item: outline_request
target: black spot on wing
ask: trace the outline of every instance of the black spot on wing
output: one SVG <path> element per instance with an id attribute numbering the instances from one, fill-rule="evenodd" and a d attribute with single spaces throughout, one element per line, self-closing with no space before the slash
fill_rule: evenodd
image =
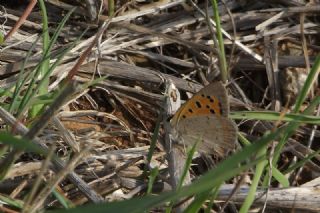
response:
<path id="1" fill-rule="evenodd" d="M 198 108 L 202 108 L 202 106 L 200 102 L 198 101 L 196 101 L 196 105 Z"/>
<path id="2" fill-rule="evenodd" d="M 212 96 L 207 96 L 207 98 L 212 104 L 214 102 L 214 98 L 213 100 Z"/>

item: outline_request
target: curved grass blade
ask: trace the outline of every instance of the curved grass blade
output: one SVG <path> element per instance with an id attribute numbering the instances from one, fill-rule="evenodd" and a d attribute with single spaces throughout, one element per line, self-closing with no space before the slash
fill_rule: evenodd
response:
<path id="1" fill-rule="evenodd" d="M 246 170 L 259 162 L 266 159 L 264 158 L 249 161 L 242 166 L 238 166 L 240 162 L 245 162 L 250 157 L 261 150 L 266 148 L 270 141 L 274 140 L 283 134 L 284 128 L 279 128 L 274 132 L 266 135 L 252 145 L 245 147 L 240 152 L 236 153 L 229 158 L 217 165 L 217 167 L 201 177 L 188 186 L 182 187 L 179 191 L 163 193 L 157 196 L 148 196 L 117 202 L 102 204 L 83 206 L 68 210 L 64 210 L 48 211 L 55 213 L 82 213 L 90 211 L 93 211 L 97 213 L 116 212 L 123 212 L 140 213 L 164 203 L 201 193 L 218 186 L 222 182 Z"/>

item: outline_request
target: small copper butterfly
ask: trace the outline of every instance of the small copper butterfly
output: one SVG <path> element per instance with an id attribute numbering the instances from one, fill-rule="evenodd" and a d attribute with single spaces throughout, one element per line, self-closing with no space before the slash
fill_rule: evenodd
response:
<path id="1" fill-rule="evenodd" d="M 229 110 L 229 104 L 226 90 L 224 86 L 220 81 L 216 83 L 212 83 L 202 89 L 183 105 L 179 109 L 171 120 L 172 132 L 173 138 L 179 143 L 190 147 L 200 139 L 201 141 L 197 145 L 199 151 L 220 156 L 224 156 L 227 152 L 233 148 L 237 139 L 237 128 L 235 123 L 228 118 Z"/>

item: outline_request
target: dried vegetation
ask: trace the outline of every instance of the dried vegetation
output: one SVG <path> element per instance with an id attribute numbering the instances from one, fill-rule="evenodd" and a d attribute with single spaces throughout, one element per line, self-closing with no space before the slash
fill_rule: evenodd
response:
<path id="1" fill-rule="evenodd" d="M 69 86 L 56 96 L 55 102 L 47 98 L 49 108 L 31 119 L 27 109 L 17 117 L 17 111 L 7 111 L 13 98 L 12 93 L 21 73 L 26 78 L 43 59 L 42 18 L 40 8 L 36 5 L 18 30 L 8 37 L 0 49 L 1 125 L 3 131 L 9 131 L 39 145 L 46 154 L 23 151 L 4 146 L 0 165 L 8 170 L 6 174 L 1 171 L 2 179 L 0 183 L 0 212 L 31 212 L 36 210 L 61 207 L 57 194 L 69 202 L 68 206 L 78 206 L 90 202 L 125 200 L 145 194 L 148 187 L 148 170 L 157 167 L 159 172 L 153 186 L 153 194 L 172 189 L 168 170 L 175 170 L 180 168 L 169 168 L 164 144 L 165 132 L 160 127 L 159 136 L 150 163 L 146 163 L 150 146 L 156 127 L 164 113 L 167 82 L 172 82 L 180 92 L 183 100 L 209 83 L 218 80 L 220 69 L 212 32 L 213 24 L 205 16 L 214 14 L 210 5 L 206 10 L 205 1 L 199 1 L 193 4 L 184 0 L 134 1 L 115 1 L 115 14 L 109 19 L 107 8 L 110 1 L 96 2 L 92 0 L 80 1 L 47 0 L 45 4 L 47 9 L 49 35 L 53 35 L 62 19 L 71 8 L 77 7 L 62 29 L 50 53 L 50 63 L 58 59 L 66 48 L 71 47 L 51 73 L 46 96 L 51 96 L 66 82 Z M 273 121 L 252 119 L 239 116 L 236 111 L 260 111 L 265 110 L 282 113 L 290 112 L 319 53 L 319 20 L 320 4 L 316 1 L 276 0 L 271 1 L 225 0 L 219 3 L 219 9 L 230 76 L 228 87 L 230 98 L 231 117 L 236 119 L 240 133 L 253 142 L 268 131 L 272 131 L 283 124 L 280 119 Z M 265 203 L 269 212 L 297 210 L 320 211 L 319 197 L 316 187 L 319 183 L 319 155 L 315 155 L 313 159 L 286 174 L 290 184 L 290 188 L 282 189 L 278 182 L 270 180 L 271 191 L 257 189 L 255 206 L 261 211 Z M 319 148 L 320 131 L 317 125 L 319 120 L 301 125 L 287 141 L 277 165 L 280 171 L 284 171 Z M 227 208 L 221 210 L 224 202 L 216 202 L 212 208 L 218 211 L 235 212 L 245 200 L 255 169 L 249 169 L 222 186 L 216 200 L 228 202 Z M 1 1 L 1 31 L 6 35 L 22 16 L 28 5 L 28 1 Z M 191 180 L 196 179 L 223 159 L 195 155 L 189 176 Z M 309 105 L 309 101 L 320 95 L 315 76 L 308 98 L 299 112 Z M 26 91 L 29 80 L 21 91 L 22 96 Z M 54 196 L 50 196 L 51 186 L 55 188 Z M 7 162 L 15 162 L 11 167 L 5 167 Z M 241 184 L 236 194 L 231 190 Z M 319 108 L 312 113 L 319 115 Z M 89 85 L 79 89 L 79 85 Z M 49 157 L 55 154 L 60 158 Z M 205 202 L 203 206 L 211 205 Z"/>

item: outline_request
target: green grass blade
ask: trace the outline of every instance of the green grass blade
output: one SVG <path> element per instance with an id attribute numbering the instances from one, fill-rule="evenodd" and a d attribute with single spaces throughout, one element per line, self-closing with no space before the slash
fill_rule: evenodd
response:
<path id="1" fill-rule="evenodd" d="M 13 136 L 9 133 L 5 132 L 0 132 L 0 142 L 3 144 L 11 146 L 18 150 L 22 150 L 27 152 L 31 152 L 43 155 L 47 155 L 49 153 L 43 149 L 30 141 L 25 139 L 17 138 Z"/>
<path id="2" fill-rule="evenodd" d="M 108 0 L 108 13 L 109 17 L 112 17 L 114 14 L 115 7 L 114 0 Z"/>
<path id="3" fill-rule="evenodd" d="M 277 169 L 276 167 L 272 167 L 272 175 L 282 186 L 283 187 L 289 187 L 290 185 L 288 178 Z"/>
<path id="4" fill-rule="evenodd" d="M 306 124 L 311 124 L 318 125 L 320 124 L 320 120 L 319 116 L 306 115 L 300 114 L 290 114 L 290 113 L 283 115 L 282 114 L 278 112 L 256 111 L 240 111 L 236 112 L 231 112 L 230 114 L 230 118 L 235 119 L 248 119 L 252 120 L 253 119 L 257 120 L 274 121 L 279 121 L 279 120 L 287 122 L 292 122 L 290 121 L 298 122 Z"/>
<path id="5" fill-rule="evenodd" d="M 152 191 L 153 185 L 159 172 L 158 168 L 156 167 L 154 168 L 152 168 L 150 173 L 149 178 L 148 185 L 147 194 L 150 194 Z"/>
<path id="6" fill-rule="evenodd" d="M 39 92 L 40 95 L 45 94 L 48 92 L 49 78 L 43 78 L 43 77 L 49 68 L 50 64 L 50 59 L 49 55 L 50 54 L 46 55 L 47 52 L 50 52 L 49 49 L 50 36 L 49 35 L 48 20 L 46 8 L 45 4 L 43 0 L 39 0 L 39 5 L 42 17 L 42 21 L 43 41 L 43 50 L 44 58 L 46 58 L 40 66 L 40 73 L 39 77 L 43 82 L 42 87 L 40 87 Z M 32 119 L 36 116 L 43 106 L 41 105 L 35 105 L 30 110 L 30 115 Z"/>
<path id="7" fill-rule="evenodd" d="M 73 203 L 61 194 L 55 189 L 52 192 L 52 193 L 57 199 L 64 208 L 67 209 L 73 208 L 76 206 Z"/>
<path id="8" fill-rule="evenodd" d="M 219 185 L 219 186 L 214 188 L 213 192 L 211 193 L 210 194 L 210 199 L 209 199 L 210 201 L 208 205 L 207 206 L 207 207 L 204 212 L 207 213 L 211 213 L 211 211 L 213 207 L 215 198 L 218 196 L 220 187 L 222 184 L 223 183 L 217 185 Z"/>
<path id="9" fill-rule="evenodd" d="M 290 122 L 285 128 L 285 133 L 283 137 L 282 135 L 281 141 L 285 140 L 286 142 L 288 139 L 295 131 L 299 126 L 302 123 L 296 122 Z M 320 97 L 316 97 L 309 105 L 302 114 L 302 115 L 306 115 L 311 114 L 320 103 Z M 272 160 L 272 166 L 277 169 L 276 164 L 279 157 L 279 153 L 281 153 L 281 150 L 277 149 L 277 146 L 275 149 L 275 153 L 277 152 L 277 156 L 274 154 L 274 156 Z M 262 185 L 267 186 L 268 181 L 269 177 L 270 176 L 266 175 L 263 181 L 264 184 Z M 281 179 L 278 180 L 281 181 Z M 277 158 L 275 159 L 276 156 Z"/>
<path id="10" fill-rule="evenodd" d="M 39 2 L 42 14 L 43 22 L 43 55 L 44 60 L 42 64 L 41 62 L 39 76 L 41 85 L 38 90 L 39 91 L 39 95 L 42 95 L 48 93 L 48 91 L 49 79 L 50 75 L 47 75 L 50 65 L 50 53 L 52 49 L 52 48 L 56 41 L 62 29 L 66 22 L 67 21 L 74 10 L 74 8 L 68 12 L 61 22 L 59 24 L 52 38 L 50 42 L 50 40 L 48 28 L 48 22 L 45 4 L 44 4 L 43 0 L 39 1 Z M 30 109 L 30 114 L 31 118 L 33 118 L 40 112 L 43 105 L 35 105 Z M 38 93 L 34 93 L 32 94 L 36 94 Z"/>
<path id="11" fill-rule="evenodd" d="M 196 195 L 194 200 L 188 207 L 184 212 L 186 213 L 190 213 L 199 212 L 199 211 L 201 208 L 204 202 L 210 198 L 211 190 L 207 191 L 202 193 L 200 193 Z"/>
<path id="12" fill-rule="evenodd" d="M 224 42 L 221 27 L 219 12 L 217 2 L 216 0 L 211 0 L 211 2 L 213 9 L 214 18 L 216 25 L 216 32 L 219 45 L 219 60 L 221 72 L 221 77 L 223 82 L 226 82 L 228 79 L 228 71 L 226 58 L 224 46 Z"/>
<path id="13" fill-rule="evenodd" d="M 187 154 L 187 158 L 183 169 L 182 174 L 177 187 L 177 190 L 180 190 L 183 185 L 185 179 L 191 166 L 192 160 L 197 146 L 200 141 L 200 139 L 195 143 L 194 143 L 192 147 L 188 152 Z"/>
<path id="14" fill-rule="evenodd" d="M 0 44 L 1 46 L 4 42 L 4 35 L 1 31 L 0 33 Z"/>
<path id="15" fill-rule="evenodd" d="M 158 139 L 160 128 L 160 126 L 162 118 L 162 113 L 160 113 L 157 120 L 156 124 L 151 140 L 150 146 L 147 157 L 147 165 L 150 165 L 153 154 L 156 147 L 156 143 Z M 148 166 L 145 167 L 145 173 L 148 168 Z"/>
<path id="16" fill-rule="evenodd" d="M 312 86 L 314 81 L 316 80 L 315 78 L 318 74 L 320 70 L 320 55 L 318 55 L 312 68 L 309 73 L 305 83 L 300 93 L 297 98 L 294 109 L 293 113 L 298 113 L 300 109 L 301 106 L 306 98 L 309 91 Z M 285 144 L 296 128 L 300 125 L 295 122 L 291 122 L 288 128 L 287 132 L 282 138 L 278 144 L 275 149 L 273 160 L 273 166 L 276 166 L 276 162 L 277 163 L 282 150 Z M 310 113 L 302 113 L 305 114 L 309 114 L 313 112 L 313 111 L 308 112 Z M 308 108 L 309 108 L 310 111 L 310 105 Z M 320 97 L 316 97 L 316 99 L 318 98 Z M 305 112 L 307 111 L 306 109 Z"/>
<path id="17" fill-rule="evenodd" d="M 278 144 L 275 149 L 273 160 L 273 165 L 275 166 L 278 161 L 280 155 L 283 147 L 286 142 L 289 138 L 299 126 L 301 124 L 297 122 L 290 122 L 288 126 L 287 125 L 286 135 L 285 133 Z M 320 98 L 319 96 L 315 98 L 305 110 L 302 114 L 305 115 L 311 114 L 320 102 Z"/>
<path id="18" fill-rule="evenodd" d="M 36 94 L 39 90 L 39 88 L 43 85 L 41 84 L 45 82 L 44 81 L 40 81 L 35 87 L 32 91 L 29 86 L 29 89 L 28 87 L 27 94 L 24 96 L 19 108 L 20 108 L 19 115 L 23 114 L 28 108 L 30 105 L 31 107 L 32 99 L 33 97 L 34 99 L 34 94 Z M 73 42 L 74 43 L 67 48 L 68 49 L 63 50 L 61 54 L 57 57 L 56 61 L 51 65 L 49 69 L 46 73 L 44 77 L 49 77 L 53 71 L 61 62 L 64 56 L 74 47 L 76 43 L 81 37 L 85 32 L 83 32 L 83 33 L 77 40 Z"/>
<path id="19" fill-rule="evenodd" d="M 247 146 L 251 145 L 251 143 L 248 139 L 243 136 L 243 133 L 242 135 L 239 131 L 237 135 L 238 136 L 238 140 L 243 144 L 241 145 Z"/>
<path id="20" fill-rule="evenodd" d="M 200 137 L 199 140 L 193 144 L 193 145 L 190 150 L 189 150 L 187 154 L 187 158 L 184 165 L 183 171 L 182 171 L 180 179 L 178 184 L 177 185 L 177 189 L 175 190 L 179 191 L 183 185 L 185 179 L 191 166 L 192 160 L 193 157 L 196 150 L 196 148 L 199 142 L 200 142 Z M 174 204 L 177 201 L 172 201 L 168 208 L 167 208 L 166 212 L 171 212 L 172 209 Z"/>
<path id="21" fill-rule="evenodd" d="M 70 10 L 63 19 L 58 26 L 48 46 L 43 55 L 42 59 L 32 72 L 32 77 L 26 92 L 19 106 L 18 116 L 24 113 L 28 105 L 29 106 L 30 106 L 29 102 L 33 97 L 37 95 L 39 90 L 42 88 L 46 87 L 47 80 L 45 79 L 49 79 L 49 77 L 54 68 L 59 64 L 55 63 L 50 67 L 47 69 L 45 73 L 41 73 L 41 69 L 42 69 L 44 63 L 48 60 L 50 60 L 50 51 L 52 48 L 58 37 L 58 36 L 66 22 L 74 10 Z M 57 60 L 56 62 L 58 61 L 60 62 L 62 58 L 61 56 L 63 56 L 66 54 L 66 50 L 64 50 L 58 55 Z M 41 74 L 42 76 L 40 81 L 38 84 L 37 88 L 35 90 L 35 83 Z M 69 50 L 73 47 L 75 42 L 66 49 Z M 46 92 L 47 93 L 42 93 L 44 94 L 48 93 Z"/>
<path id="22" fill-rule="evenodd" d="M 23 62 L 21 66 L 21 72 L 20 70 L 18 77 L 16 85 L 15 83 L 15 88 L 12 96 L 12 100 L 9 107 L 8 111 L 14 114 L 15 114 L 19 105 L 20 101 L 17 101 L 18 98 L 20 98 L 20 96 L 22 89 L 26 84 L 27 81 L 31 78 L 32 72 L 29 72 L 29 74 L 25 75 L 25 66 L 27 63 L 32 53 L 36 46 L 36 45 L 40 38 L 40 36 L 38 36 L 36 40 L 32 44 L 31 48 L 28 51 L 24 61 Z"/>
<path id="23" fill-rule="evenodd" d="M 320 70 L 320 55 L 318 55 L 315 60 L 314 64 L 308 75 L 306 80 L 302 88 L 300 93 L 297 98 L 293 112 L 296 113 L 298 113 L 309 92 L 312 87 L 314 82 L 315 82 Z"/>
<path id="24" fill-rule="evenodd" d="M 284 128 L 279 128 L 274 132 L 266 135 L 256 142 L 231 156 L 229 158 L 217 165 L 217 167 L 201 177 L 188 186 L 182 187 L 180 191 L 163 193 L 157 196 L 151 196 L 141 197 L 119 202 L 115 202 L 103 204 L 91 205 L 83 206 L 68 210 L 69 211 L 63 210 L 49 211 L 56 213 L 62 213 L 67 212 L 71 213 L 75 212 L 79 213 L 93 211 L 97 213 L 116 212 L 123 212 L 140 213 L 152 208 L 173 200 L 177 200 L 181 198 L 204 192 L 217 186 L 222 182 L 244 171 L 264 159 L 258 159 L 251 161 L 239 167 L 239 163 L 243 162 L 248 159 L 253 155 L 266 147 L 270 141 L 274 140 L 283 134 Z"/>
<path id="25" fill-rule="evenodd" d="M 20 200 L 14 199 L 6 195 L 2 194 L 0 194 L 0 199 L 1 203 L 3 203 L 9 206 L 21 209 L 23 208 L 24 202 Z"/>
<path id="26" fill-rule="evenodd" d="M 240 213 L 247 213 L 252 204 L 254 200 L 256 191 L 260 180 L 264 170 L 268 162 L 266 156 L 266 149 L 262 149 L 258 152 L 257 157 L 265 157 L 265 160 L 262 161 L 257 164 L 252 182 L 247 196 L 239 212 Z"/>
<path id="27" fill-rule="evenodd" d="M 320 150 L 319 150 L 315 152 L 314 152 L 307 156 L 303 159 L 294 164 L 287 169 L 282 173 L 287 174 L 299 168 L 302 168 L 304 165 L 306 163 L 312 159 L 313 158 L 320 154 Z"/>

